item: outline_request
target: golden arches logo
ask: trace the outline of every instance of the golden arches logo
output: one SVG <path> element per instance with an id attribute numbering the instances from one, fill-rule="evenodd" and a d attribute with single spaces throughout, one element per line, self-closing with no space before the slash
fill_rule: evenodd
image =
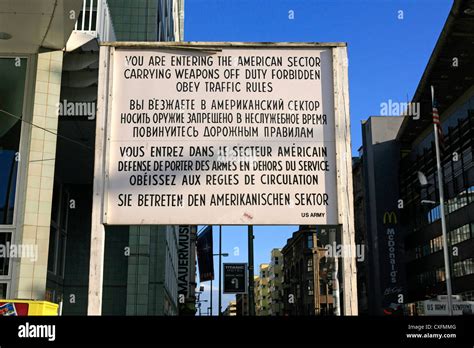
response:
<path id="1" fill-rule="evenodd" d="M 385 212 L 383 216 L 383 223 L 386 224 L 396 224 L 398 223 L 396 213 L 392 211 L 390 212 Z"/>

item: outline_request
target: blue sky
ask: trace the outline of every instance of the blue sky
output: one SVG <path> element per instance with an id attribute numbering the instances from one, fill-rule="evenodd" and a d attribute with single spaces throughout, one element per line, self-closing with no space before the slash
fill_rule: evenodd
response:
<path id="1" fill-rule="evenodd" d="M 348 42 L 352 151 L 355 156 L 361 144 L 361 121 L 372 115 L 380 115 L 380 104 L 388 101 L 405 102 L 411 100 L 441 31 L 452 5 L 452 0 L 226 0 L 185 0 L 185 41 L 198 41 L 317 42 Z M 296 227 L 255 227 L 255 264 L 268 262 L 271 248 L 282 247 Z M 225 262 L 247 262 L 247 237 L 245 227 L 224 227 L 223 251 L 232 254 Z M 224 296 L 223 309 L 227 302 L 235 296 Z M 239 248 L 240 256 L 233 256 L 233 248 Z M 217 290 L 214 305 L 214 313 L 217 313 Z M 217 230 L 215 230 L 215 252 L 217 252 Z M 291 10 L 295 19 L 288 18 Z M 208 299 L 207 291 L 201 298 Z M 213 285 L 217 288 L 217 279 Z M 204 302 L 203 308 L 209 304 Z M 210 283 L 205 283 L 206 289 Z"/>

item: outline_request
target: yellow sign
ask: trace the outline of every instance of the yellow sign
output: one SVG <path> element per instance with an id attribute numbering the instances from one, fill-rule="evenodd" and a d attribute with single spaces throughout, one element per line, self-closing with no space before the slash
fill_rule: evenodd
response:
<path id="1" fill-rule="evenodd" d="M 386 224 L 397 224 L 397 217 L 395 212 L 391 211 L 392 212 L 385 212 L 383 218 L 383 223 Z"/>

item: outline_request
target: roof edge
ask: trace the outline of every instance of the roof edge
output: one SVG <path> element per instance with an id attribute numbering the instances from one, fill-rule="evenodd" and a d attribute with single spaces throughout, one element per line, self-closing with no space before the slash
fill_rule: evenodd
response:
<path id="1" fill-rule="evenodd" d="M 412 103 L 414 103 L 421 98 L 422 93 L 427 84 L 433 68 L 442 49 L 445 44 L 458 13 L 459 13 L 463 0 L 455 0 L 443 27 L 432 53 L 428 61 L 428 63 L 425 69 L 412 99 Z M 395 139 L 399 140 L 405 131 L 407 126 L 408 118 L 406 118 L 403 122 L 397 135 Z"/>

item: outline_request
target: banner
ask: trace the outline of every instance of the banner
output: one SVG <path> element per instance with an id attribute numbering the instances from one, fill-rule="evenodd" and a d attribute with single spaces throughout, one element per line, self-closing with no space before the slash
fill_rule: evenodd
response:
<path id="1" fill-rule="evenodd" d="M 189 290 L 191 273 L 191 263 L 194 263 L 194 261 L 191 256 L 192 256 L 191 249 L 191 226 L 187 225 L 180 225 L 179 228 L 178 253 L 178 294 L 182 295 L 186 298 L 189 294 Z"/>
<path id="2" fill-rule="evenodd" d="M 213 243 L 212 226 L 207 226 L 203 232 L 198 235 L 197 242 L 197 252 L 199 271 L 200 281 L 202 282 L 212 280 L 214 279 L 213 249 Z"/>

